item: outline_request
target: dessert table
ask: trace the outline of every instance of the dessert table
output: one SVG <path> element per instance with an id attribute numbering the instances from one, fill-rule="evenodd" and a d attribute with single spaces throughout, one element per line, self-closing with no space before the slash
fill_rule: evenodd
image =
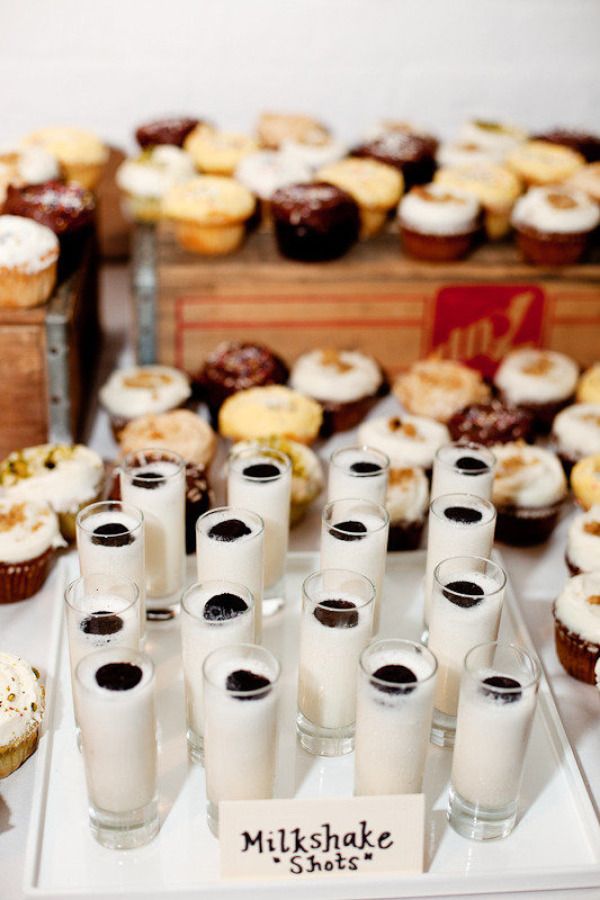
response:
<path id="1" fill-rule="evenodd" d="M 520 549 L 501 547 L 516 596 L 553 691 L 563 723 L 598 813 L 600 809 L 600 691 L 569 678 L 560 665 L 554 651 L 554 632 L 551 608 L 553 599 L 568 575 L 564 560 L 567 528 L 575 507 L 569 506 L 550 541 L 540 548 Z M 33 788 L 35 755 L 20 770 L 0 782 L 0 900 L 21 900 L 24 859 Z M 127 270 L 124 266 L 108 266 L 102 272 L 102 315 L 105 338 L 98 379 L 100 383 L 114 366 L 132 362 L 131 316 Z M 44 672 L 48 654 L 48 628 L 51 616 L 50 595 L 43 590 L 33 600 L 0 608 L 0 647 L 9 652 L 22 655 Z M 115 449 L 107 419 L 90 397 L 87 443 L 107 458 L 113 457 Z M 320 532 L 320 504 L 316 501 L 303 522 L 291 532 L 290 550 L 314 550 L 318 548 Z M 553 897 L 581 897 L 598 898 L 600 894 L 600 870 L 597 888 L 552 892 Z M 351 442 L 351 435 L 347 433 L 316 449 L 325 460 L 335 447 Z M 222 455 L 213 462 L 212 475 L 219 499 Z M 394 399 L 385 399 L 377 409 L 379 414 L 395 407 Z M 506 896 L 499 882 L 496 892 L 485 897 Z M 542 897 L 540 892 L 510 896 Z"/>

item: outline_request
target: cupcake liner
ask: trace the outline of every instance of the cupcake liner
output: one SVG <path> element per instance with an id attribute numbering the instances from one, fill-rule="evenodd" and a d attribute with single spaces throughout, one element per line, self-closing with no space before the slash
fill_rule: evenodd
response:
<path id="1" fill-rule="evenodd" d="M 417 259 L 432 261 L 453 261 L 465 257 L 473 248 L 479 234 L 480 228 L 475 228 L 464 233 L 443 235 L 427 234 L 419 232 L 401 225 L 400 230 L 403 247 L 407 254 Z"/>
<path id="2" fill-rule="evenodd" d="M 39 726 L 37 726 L 22 738 L 10 745 L 4 747 L 0 747 L 0 779 L 7 777 L 21 766 L 35 751 L 37 747 L 39 738 Z"/>
<path id="3" fill-rule="evenodd" d="M 387 548 L 388 552 L 400 552 L 413 551 L 419 549 L 425 523 L 423 519 L 419 521 L 411 522 L 406 521 L 400 522 L 391 522 L 389 528 Z"/>
<path id="4" fill-rule="evenodd" d="M 563 502 L 561 501 L 556 504 L 539 508 L 510 506 L 504 507 L 497 507 L 497 520 L 495 534 L 495 539 L 509 545 L 516 546 L 533 546 L 543 543 L 549 538 L 557 523 Z"/>
<path id="5" fill-rule="evenodd" d="M 53 547 L 49 549 L 34 559 L 16 563 L 0 563 L 0 604 L 11 603 L 26 599 L 34 595 L 42 586 L 46 580 L 54 553 Z"/>
<path id="6" fill-rule="evenodd" d="M 568 630 L 557 617 L 555 612 L 555 645 L 558 658 L 567 673 L 578 680 L 590 684 L 595 684 L 595 666 L 600 654 L 600 644 L 589 642 Z"/>

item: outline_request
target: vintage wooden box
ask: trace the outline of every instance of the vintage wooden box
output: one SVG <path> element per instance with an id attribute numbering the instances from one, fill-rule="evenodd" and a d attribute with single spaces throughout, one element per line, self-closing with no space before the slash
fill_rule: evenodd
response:
<path id="1" fill-rule="evenodd" d="M 47 305 L 27 310 L 0 309 L 0 423 L 0 459 L 15 449 L 48 441 L 73 441 L 80 433 L 86 411 L 89 407 L 89 394 L 99 342 L 97 291 L 97 270 L 95 241 L 91 237 L 76 269 L 58 284 Z"/>
<path id="2" fill-rule="evenodd" d="M 341 260 L 323 264 L 299 264 L 279 257 L 271 233 L 253 233 L 241 251 L 229 257 L 203 258 L 186 252 L 177 245 L 168 226 L 160 226 L 156 236 L 156 333 L 158 361 L 194 372 L 218 341 L 240 338 L 265 342 L 291 362 L 298 354 L 313 346 L 359 347 L 373 354 L 392 375 L 430 352 L 462 359 L 490 374 L 511 346 L 527 343 L 556 349 L 574 356 L 583 366 L 600 357 L 600 259 L 564 269 L 544 269 L 522 263 L 512 243 L 481 246 L 468 260 L 452 263 L 423 263 L 402 255 L 397 234 L 387 233 L 358 246 Z"/>

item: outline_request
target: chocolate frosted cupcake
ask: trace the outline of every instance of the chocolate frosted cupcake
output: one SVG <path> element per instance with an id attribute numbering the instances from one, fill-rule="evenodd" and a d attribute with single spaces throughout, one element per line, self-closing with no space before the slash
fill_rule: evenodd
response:
<path id="1" fill-rule="evenodd" d="M 447 428 L 442 424 L 429 418 L 405 414 L 401 416 L 381 417 L 368 419 L 360 427 L 358 433 L 358 442 L 364 446 L 373 447 L 389 456 L 391 469 L 400 469 L 420 467 L 430 474 L 437 449 L 449 443 L 450 437 Z"/>
<path id="2" fill-rule="evenodd" d="M 46 579 L 56 548 L 64 546 L 64 542 L 60 535 L 57 517 L 48 504 L 34 500 L 19 500 L 8 498 L 0 498 L 0 604 L 16 602 L 31 597 L 42 587 Z"/>
<path id="3" fill-rule="evenodd" d="M 219 411 L 225 399 L 238 391 L 253 387 L 287 383 L 289 372 L 283 360 L 264 345 L 247 342 L 225 342 L 218 345 L 209 355 L 193 380 L 194 393 L 208 405 L 213 422 L 217 424 Z"/>
<path id="4" fill-rule="evenodd" d="M 536 430 L 543 434 L 548 433 L 558 412 L 573 400 L 579 372 L 577 364 L 566 355 L 552 351 L 525 348 L 514 350 L 505 356 L 494 377 L 494 383 L 500 395 L 501 400 L 507 405 L 522 408 L 533 416 Z"/>
<path id="5" fill-rule="evenodd" d="M 540 265 L 569 265 L 577 263 L 585 254 L 591 242 L 592 235 L 600 222 L 600 211 L 596 202 L 583 191 L 561 186 L 532 188 L 516 202 L 512 215 L 512 223 L 516 231 L 518 245 L 527 262 Z"/>
<path id="6" fill-rule="evenodd" d="M 429 496 L 429 482 L 423 469 L 419 467 L 390 468 L 385 505 L 390 521 L 388 539 L 388 551 L 409 551 L 419 549 L 428 508 Z"/>
<path id="7" fill-rule="evenodd" d="M 588 684 L 595 684 L 594 670 L 600 655 L 600 571 L 575 576 L 569 580 L 555 602 L 554 611 L 556 652 L 562 665 L 569 675 Z"/>
<path id="8" fill-rule="evenodd" d="M 109 414 L 114 437 L 118 441 L 120 433 L 131 420 L 145 415 L 163 413 L 183 406 L 191 396 L 191 388 L 188 376 L 179 370 L 171 367 L 154 365 L 136 366 L 115 370 L 100 389 L 99 394 L 100 402 Z"/>
<path id="9" fill-rule="evenodd" d="M 406 252 L 415 258 L 434 261 L 451 261 L 466 256 L 474 245 L 476 239 L 481 230 L 480 206 L 476 198 L 471 194 L 446 188 L 438 184 L 414 187 L 401 201 L 398 208 L 398 216 L 403 246 Z"/>
<path id="10" fill-rule="evenodd" d="M 568 407 L 558 414 L 554 420 L 552 432 L 552 442 L 563 463 L 566 473 L 569 474 L 574 464 L 584 457 L 600 453 L 600 404 L 575 404 Z"/>
<path id="11" fill-rule="evenodd" d="M 508 407 L 494 397 L 489 403 L 472 404 L 455 413 L 447 424 L 453 441 L 465 441 L 478 443 L 487 446 L 517 441 L 534 442 L 533 418 L 527 411 L 514 407 Z"/>
<path id="12" fill-rule="evenodd" d="M 517 443 L 494 445 L 493 451 L 497 461 L 492 498 L 497 511 L 496 539 L 511 545 L 526 546 L 540 544 L 547 540 L 558 522 L 559 514 L 567 494 L 567 484 L 563 469 L 556 455 L 545 448 Z"/>
<path id="13" fill-rule="evenodd" d="M 352 156 L 372 159 L 397 168 L 403 175 L 405 186 L 409 188 L 417 184 L 425 184 L 431 181 L 436 168 L 435 157 L 438 145 L 437 139 L 430 135 L 413 129 L 406 124 L 398 123 L 387 130 L 353 149 Z"/>
<path id="14" fill-rule="evenodd" d="M 573 520 L 569 528 L 566 553 L 566 563 L 572 575 L 576 575 L 587 572 L 600 570 L 600 506 L 594 506 L 586 513 L 577 515 Z"/>
<path id="15" fill-rule="evenodd" d="M 294 184 L 276 191 L 272 197 L 271 208 L 278 248 L 284 256 L 299 261 L 312 262 L 332 260 L 344 255 L 358 239 L 360 228 L 360 216 L 358 204 L 348 193 L 333 185 L 321 182 L 310 184 Z"/>
<path id="16" fill-rule="evenodd" d="M 182 148 L 186 138 L 200 122 L 198 119 L 189 117 L 168 117 L 141 125 L 136 129 L 135 136 L 138 143 L 142 149 L 150 148 L 160 145 L 170 145 Z"/>

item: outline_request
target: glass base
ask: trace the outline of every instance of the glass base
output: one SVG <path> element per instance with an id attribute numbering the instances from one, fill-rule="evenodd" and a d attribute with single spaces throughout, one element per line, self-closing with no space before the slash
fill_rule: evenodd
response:
<path id="1" fill-rule="evenodd" d="M 355 727 L 354 723 L 348 726 L 341 728 L 330 729 L 315 725 L 306 718 L 302 713 L 298 713 L 296 723 L 298 739 L 303 749 L 312 755 L 328 757 L 338 757 L 352 752 L 354 748 L 355 734 Z"/>
<path id="2" fill-rule="evenodd" d="M 181 596 L 183 589 L 183 583 L 181 588 L 168 595 L 155 597 L 149 596 L 146 597 L 146 619 L 149 621 L 170 621 L 179 614 Z"/>
<path id="3" fill-rule="evenodd" d="M 286 593 L 286 581 L 284 575 L 278 582 L 264 589 L 262 605 L 262 617 L 267 618 L 272 616 L 282 609 L 285 603 Z"/>
<path id="4" fill-rule="evenodd" d="M 483 841 L 504 838 L 512 832 L 516 822 L 518 801 L 513 802 L 499 809 L 489 809 L 477 804 L 472 804 L 467 801 L 450 786 L 447 817 L 450 824 L 455 831 L 462 836 L 474 840 Z"/>
<path id="5" fill-rule="evenodd" d="M 430 738 L 430 742 L 439 747 L 453 747 L 455 742 L 456 724 L 456 717 L 448 715 L 434 708 Z"/>
<path id="6" fill-rule="evenodd" d="M 423 645 L 426 646 L 428 645 L 429 633 L 429 628 L 427 624 L 423 623 L 423 629 L 421 633 L 420 640 Z"/>
<path id="7" fill-rule="evenodd" d="M 207 819 L 209 827 L 214 836 L 218 838 L 219 836 L 219 818 L 218 805 L 208 800 L 207 807 Z"/>
<path id="8" fill-rule="evenodd" d="M 142 808 L 123 813 L 113 813 L 90 805 L 90 828 L 95 838 L 101 845 L 110 849 L 131 849 L 143 846 L 149 843 L 158 833 L 160 826 L 157 801 L 154 800 Z"/>
<path id="9" fill-rule="evenodd" d="M 187 747 L 188 751 L 188 756 L 191 762 L 204 765 L 204 742 L 203 737 L 192 730 L 188 728 L 186 732 Z"/>

